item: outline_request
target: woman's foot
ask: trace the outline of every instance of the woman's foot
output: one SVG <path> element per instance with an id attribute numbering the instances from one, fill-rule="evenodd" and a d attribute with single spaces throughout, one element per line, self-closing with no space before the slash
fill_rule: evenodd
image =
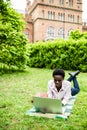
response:
<path id="1" fill-rule="evenodd" d="M 70 74 L 73 78 L 74 77 L 80 73 L 80 71 L 78 70 L 74 72 L 69 72 L 69 76 Z"/>

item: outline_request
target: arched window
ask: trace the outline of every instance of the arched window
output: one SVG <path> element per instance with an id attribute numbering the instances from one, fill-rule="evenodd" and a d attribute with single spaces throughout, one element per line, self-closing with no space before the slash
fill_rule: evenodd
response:
<path id="1" fill-rule="evenodd" d="M 58 13 L 58 20 L 63 21 L 65 20 L 65 14 L 63 13 Z"/>
<path id="2" fill-rule="evenodd" d="M 64 29 L 63 28 L 59 28 L 58 31 L 58 37 L 60 38 L 64 38 Z"/>
<path id="3" fill-rule="evenodd" d="M 29 33 L 26 29 L 26 32 L 24 32 L 28 39 L 29 37 Z"/>
<path id="4" fill-rule="evenodd" d="M 55 12 L 48 11 L 48 19 L 55 19 Z"/>
<path id="5" fill-rule="evenodd" d="M 54 3 L 54 0 L 49 0 L 49 3 Z"/>
<path id="6" fill-rule="evenodd" d="M 73 17 L 72 21 L 73 20 L 72 22 L 74 22 L 74 15 L 71 17 Z"/>
<path id="7" fill-rule="evenodd" d="M 68 36 L 69 36 L 71 31 L 73 31 L 73 29 L 71 27 L 68 31 L 67 37 Z"/>
<path id="8" fill-rule="evenodd" d="M 52 12 L 48 11 L 48 19 L 52 19 Z"/>
<path id="9" fill-rule="evenodd" d="M 81 2 L 81 0 L 77 0 L 77 4 L 80 4 Z"/>
<path id="10" fill-rule="evenodd" d="M 42 10 L 42 18 L 44 18 L 44 10 Z"/>
<path id="11" fill-rule="evenodd" d="M 72 7 L 73 5 L 73 0 L 69 0 L 69 6 Z"/>
<path id="12" fill-rule="evenodd" d="M 64 0 L 59 0 L 59 4 L 62 5 L 64 5 Z"/>
<path id="13" fill-rule="evenodd" d="M 79 16 L 77 16 L 77 23 L 79 23 Z"/>
<path id="14" fill-rule="evenodd" d="M 52 19 L 55 19 L 55 12 L 53 12 L 52 17 Z"/>
<path id="15" fill-rule="evenodd" d="M 47 32 L 47 36 L 50 37 L 54 37 L 54 27 L 50 26 L 49 28 L 48 26 Z"/>
<path id="16" fill-rule="evenodd" d="M 29 32 L 30 31 L 29 28 L 25 28 L 27 29 L 24 31 L 24 33 L 27 37 L 28 39 L 30 37 Z"/>
<path id="17" fill-rule="evenodd" d="M 72 15 L 68 14 L 68 21 L 70 22 L 74 22 L 74 15 Z"/>

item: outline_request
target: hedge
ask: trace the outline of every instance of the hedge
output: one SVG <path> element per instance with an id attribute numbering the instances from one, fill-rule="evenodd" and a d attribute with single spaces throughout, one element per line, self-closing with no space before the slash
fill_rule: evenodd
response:
<path id="1" fill-rule="evenodd" d="M 70 40 L 56 40 L 54 41 L 40 42 L 33 44 L 29 45 L 28 52 L 28 58 L 29 56 L 28 62 L 28 66 L 32 67 L 43 68 L 52 68 L 50 69 L 57 68 L 61 68 L 67 70 L 76 70 L 78 69 L 84 72 L 86 72 L 87 70 L 87 40 L 76 40 L 78 41 Z"/>

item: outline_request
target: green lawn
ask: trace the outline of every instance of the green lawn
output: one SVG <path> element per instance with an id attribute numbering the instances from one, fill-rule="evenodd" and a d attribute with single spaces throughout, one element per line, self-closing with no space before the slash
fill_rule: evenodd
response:
<path id="1" fill-rule="evenodd" d="M 80 86 L 81 90 L 80 93 L 79 93 L 76 101 L 71 114 L 68 120 L 66 121 L 62 119 L 53 119 L 34 117 L 30 117 L 26 115 L 25 114 L 26 110 L 30 109 L 32 106 L 31 102 L 30 101 L 33 95 L 39 91 L 41 92 L 43 91 L 44 93 L 47 89 L 47 84 L 48 80 L 52 78 L 52 70 L 46 69 L 41 69 L 29 68 L 26 72 L 22 72 L 10 74 L 5 74 L 1 76 L 0 77 L 0 130 L 87 130 L 87 73 L 81 73 L 78 75 L 78 79 Z M 66 71 L 66 79 L 68 76 L 68 71 Z"/>

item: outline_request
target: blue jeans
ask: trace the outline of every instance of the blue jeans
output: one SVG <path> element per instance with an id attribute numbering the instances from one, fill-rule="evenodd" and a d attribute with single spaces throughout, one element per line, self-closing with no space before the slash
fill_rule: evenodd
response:
<path id="1" fill-rule="evenodd" d="M 73 96 L 77 94 L 78 94 L 78 93 L 80 90 L 79 85 L 77 81 L 76 77 L 74 77 L 70 76 L 67 80 L 71 82 L 72 81 L 73 81 L 74 87 L 71 88 L 71 95 Z"/>

